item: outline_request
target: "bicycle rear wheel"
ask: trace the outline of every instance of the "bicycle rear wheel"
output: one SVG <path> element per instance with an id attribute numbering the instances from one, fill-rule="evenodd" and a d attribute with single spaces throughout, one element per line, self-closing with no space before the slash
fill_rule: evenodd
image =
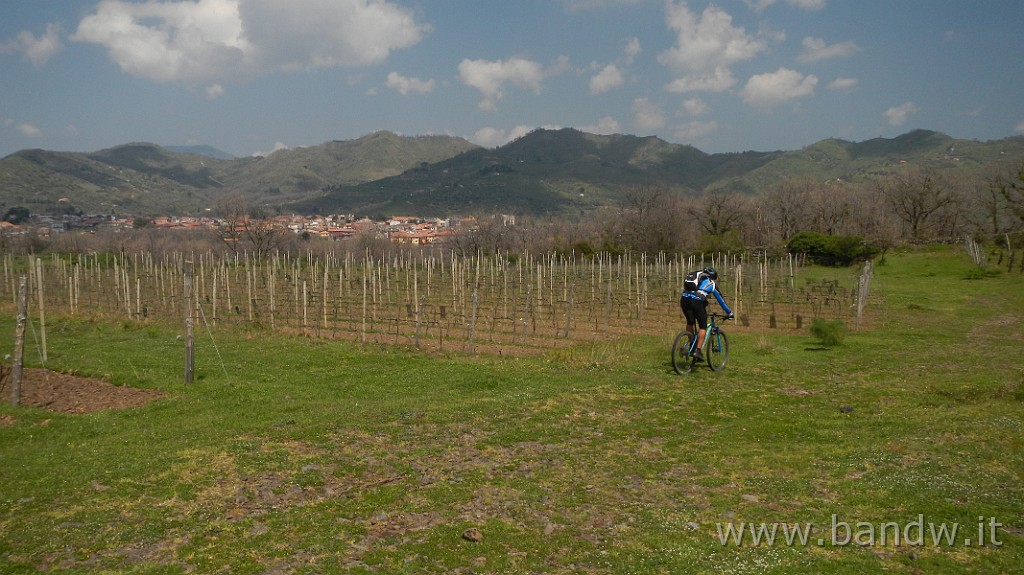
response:
<path id="1" fill-rule="evenodd" d="M 709 340 L 706 344 L 706 356 L 708 365 L 712 371 L 720 371 L 724 369 L 728 358 L 728 340 L 725 332 L 719 328 L 713 333 L 708 333 Z"/>
<path id="2" fill-rule="evenodd" d="M 673 344 L 671 355 L 673 370 L 678 374 L 688 373 L 694 369 L 695 359 L 689 355 L 693 342 L 694 335 L 684 330 L 677 335 Z"/>

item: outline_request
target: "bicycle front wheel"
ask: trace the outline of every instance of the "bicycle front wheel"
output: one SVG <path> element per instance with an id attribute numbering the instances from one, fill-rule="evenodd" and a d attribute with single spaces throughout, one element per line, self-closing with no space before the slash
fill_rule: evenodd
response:
<path id="1" fill-rule="evenodd" d="M 689 355 L 693 342 L 693 334 L 684 330 L 677 335 L 673 344 L 671 355 L 672 365 L 675 373 L 682 375 L 693 370 L 695 362 L 693 357 Z"/>
<path id="2" fill-rule="evenodd" d="M 728 358 L 728 340 L 725 332 L 718 328 L 714 334 L 708 333 L 709 340 L 706 344 L 706 357 L 708 365 L 712 371 L 720 371 L 724 369 Z"/>

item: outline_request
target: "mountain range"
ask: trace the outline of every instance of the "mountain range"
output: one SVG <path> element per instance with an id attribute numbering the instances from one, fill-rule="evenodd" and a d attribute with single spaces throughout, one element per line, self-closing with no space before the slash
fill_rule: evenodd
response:
<path id="1" fill-rule="evenodd" d="M 1024 136 L 984 142 L 958 139 L 936 132 L 920 129 L 892 138 L 878 138 L 860 142 L 826 139 L 796 151 L 705 153 L 691 146 L 668 143 L 656 137 L 589 134 L 572 129 L 536 130 L 499 148 L 481 148 L 462 138 L 447 136 L 403 136 L 381 131 L 357 139 L 279 151 L 260 157 L 236 158 L 209 147 L 175 148 L 137 142 L 89 153 L 22 150 L 0 160 L 0 211 L 22 206 L 32 213 L 64 213 L 154 215 L 197 215 L 215 211 L 221 198 L 241 194 L 248 205 L 269 208 L 269 212 L 344 213 L 375 216 L 402 215 L 438 216 L 478 213 L 498 213 L 567 215 L 621 203 L 626 191 L 640 187 L 664 187 L 689 196 L 717 190 L 756 194 L 787 178 L 808 178 L 820 181 L 864 182 L 910 166 L 958 177 L 983 175 L 999 165 L 1024 162 Z"/>

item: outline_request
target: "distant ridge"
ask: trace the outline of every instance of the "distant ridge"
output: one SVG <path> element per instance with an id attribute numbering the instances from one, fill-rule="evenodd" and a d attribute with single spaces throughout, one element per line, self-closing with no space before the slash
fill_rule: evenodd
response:
<path id="1" fill-rule="evenodd" d="M 241 193 L 249 204 L 273 208 L 318 194 L 327 186 L 338 183 L 358 183 L 394 175 L 417 165 L 436 162 L 478 147 L 464 139 L 447 136 L 426 136 L 406 137 L 387 132 L 376 132 L 351 141 L 336 141 L 314 146 L 279 151 L 264 157 L 222 159 L 192 151 L 184 153 L 144 142 L 126 144 L 90 153 L 56 152 L 37 149 L 23 150 L 0 159 L 0 211 L 17 206 L 28 208 L 31 213 L 114 213 L 146 216 L 204 214 L 216 208 L 219 200 L 229 194 Z"/>
<path id="2" fill-rule="evenodd" d="M 278 151 L 263 157 L 217 157 L 217 150 L 208 146 L 164 147 L 149 143 L 132 143 L 90 153 L 23 150 L 0 160 L 0 211 L 23 206 L 33 213 L 113 213 L 145 216 L 207 214 L 227 195 L 243 194 L 248 204 L 279 212 L 435 216 L 490 213 L 580 215 L 602 207 L 622 205 L 630 190 L 656 186 L 683 195 L 722 192 L 760 194 L 785 179 L 803 178 L 821 182 L 866 183 L 912 166 L 960 178 L 991 176 L 995 167 L 1018 166 L 1024 161 L 1024 136 L 985 142 L 958 139 L 929 130 L 915 130 L 893 138 L 877 138 L 857 143 L 828 138 L 795 151 L 708 154 L 690 146 L 668 143 L 658 138 L 627 135 L 595 135 L 572 129 L 537 130 L 498 148 L 482 148 L 462 138 L 447 136 L 402 136 L 389 132 L 376 132 L 357 139 Z"/>
<path id="3" fill-rule="evenodd" d="M 229 153 L 207 145 L 194 145 L 192 146 L 163 146 L 163 148 L 170 152 L 186 154 L 195 154 L 207 156 L 215 159 L 226 160 L 233 160 L 238 157 Z"/>

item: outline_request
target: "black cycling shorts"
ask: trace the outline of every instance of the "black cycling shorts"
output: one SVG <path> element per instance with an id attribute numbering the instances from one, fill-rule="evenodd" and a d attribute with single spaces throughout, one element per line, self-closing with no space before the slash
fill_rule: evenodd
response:
<path id="1" fill-rule="evenodd" d="M 703 330 L 707 328 L 707 311 L 708 301 L 696 298 L 688 297 L 684 295 L 680 299 L 680 305 L 685 316 L 687 325 L 691 325 L 695 323 Z"/>

